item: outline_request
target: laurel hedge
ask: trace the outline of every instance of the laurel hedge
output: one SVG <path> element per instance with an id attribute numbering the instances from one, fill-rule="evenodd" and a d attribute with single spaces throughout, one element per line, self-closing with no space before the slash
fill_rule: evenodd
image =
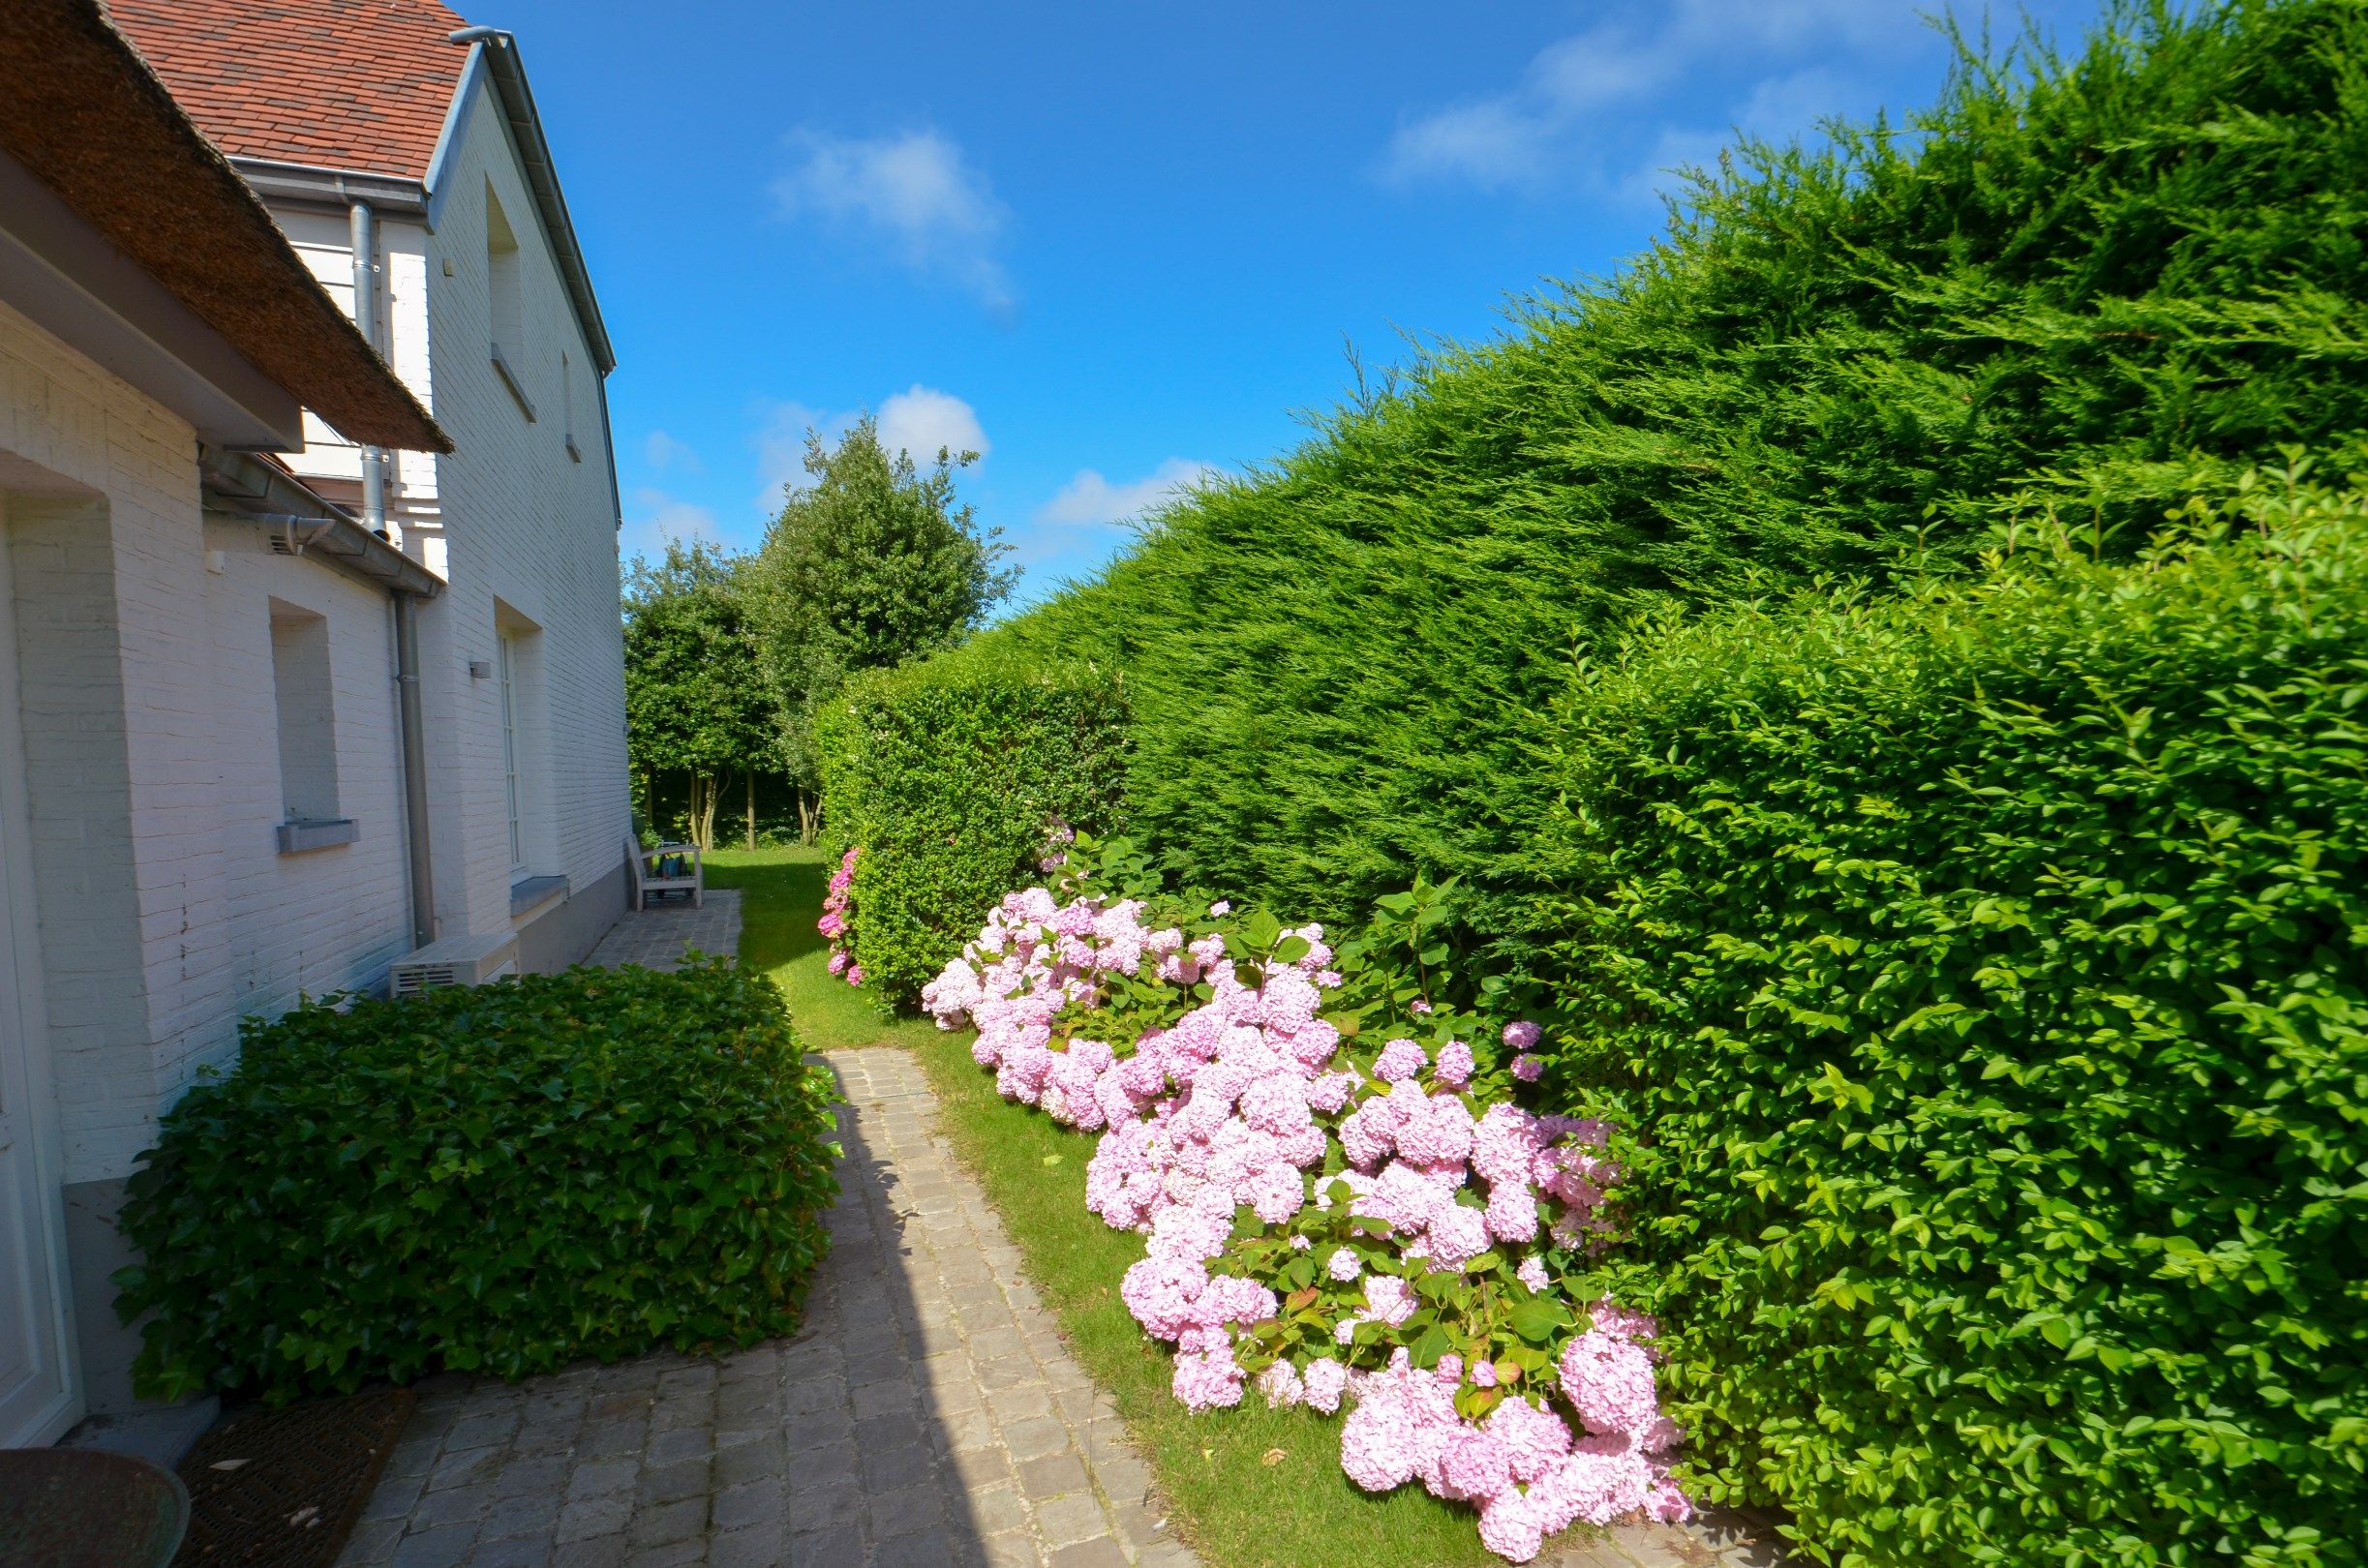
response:
<path id="1" fill-rule="evenodd" d="M 1083 663 L 1037 664 L 977 645 L 920 663 L 857 677 L 816 724 L 826 829 L 838 848 L 858 848 L 844 945 L 885 1008 L 907 1006 L 978 927 L 984 912 L 1010 888 L 1024 885 L 1064 829 L 1108 833 L 1120 826 L 1120 798 L 1128 746 L 1126 689 L 1111 670 Z"/>
<path id="2" fill-rule="evenodd" d="M 2368 506 L 2358 495 L 2255 489 L 2209 544 L 2117 567 L 2062 553 L 1885 602 L 1842 595 L 1650 629 L 1582 673 L 1560 721 L 1558 842 L 1574 888 L 1555 951 L 1566 1010 L 1550 1083 L 1633 1128 L 1635 1227 L 1609 1273 L 1618 1297 L 1662 1315 L 1665 1391 L 1711 1498 L 1783 1507 L 1810 1557 L 1843 1565 L 2200 1564 L 2343 1568 L 2368 1561 Z"/>
<path id="3" fill-rule="evenodd" d="M 165 1117 L 156 1145 L 131 1179 L 119 1224 L 144 1260 L 115 1276 L 125 1321 L 147 1315 L 135 1373 L 143 1396 L 171 1400 L 213 1392 L 283 1401 L 452 1369 L 514 1378 L 652 1351 L 748 1344 L 794 1330 L 805 1292 L 830 1243 L 821 1216 L 835 1192 L 835 1084 L 827 1069 L 807 1065 L 770 980 L 717 960 L 673 972 L 582 970 L 395 1000 L 329 998 L 247 1026 L 236 1070 L 194 1086 Z"/>

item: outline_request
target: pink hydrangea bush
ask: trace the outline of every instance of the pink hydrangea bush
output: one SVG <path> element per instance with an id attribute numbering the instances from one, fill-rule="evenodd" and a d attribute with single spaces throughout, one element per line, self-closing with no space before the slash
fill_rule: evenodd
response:
<path id="1" fill-rule="evenodd" d="M 852 955 L 852 886 L 854 871 L 861 853 L 860 847 L 850 847 L 830 879 L 824 904 L 824 912 L 817 923 L 818 930 L 829 940 L 828 973 L 843 979 L 850 986 L 862 986 L 865 972 Z"/>
<path id="2" fill-rule="evenodd" d="M 1148 1336 L 1174 1346 L 1172 1394 L 1195 1411 L 1235 1405 L 1248 1396 L 1329 1413 L 1345 1407 L 1341 1462 L 1359 1487 L 1378 1492 L 1411 1484 L 1476 1509 L 1484 1544 L 1509 1560 L 1528 1561 L 1557 1530 L 1634 1514 L 1678 1521 L 1691 1511 L 1668 1471 L 1679 1435 L 1655 1400 L 1651 1321 L 1601 1300 L 1580 1312 L 1569 1305 L 1568 1270 L 1609 1238 L 1608 1194 L 1620 1178 L 1604 1123 L 1534 1113 L 1474 1088 L 1508 1085 L 1432 1007 L 1404 1009 L 1410 1025 L 1373 1048 L 1324 1016 L 1344 984 L 1343 963 L 1318 925 L 1286 930 L 1264 916 L 1234 923 L 1156 924 L 1142 897 L 1103 898 L 1075 884 L 1012 892 L 922 997 L 942 1028 L 975 1027 L 974 1056 L 1006 1096 L 1100 1138 L 1087 1170 L 1087 1205 L 1108 1223 L 1145 1236 L 1145 1254 L 1120 1282 L 1122 1300 Z M 1515 1023 L 1500 1040 L 1517 1062 L 1536 1062 L 1537 1026 Z"/>

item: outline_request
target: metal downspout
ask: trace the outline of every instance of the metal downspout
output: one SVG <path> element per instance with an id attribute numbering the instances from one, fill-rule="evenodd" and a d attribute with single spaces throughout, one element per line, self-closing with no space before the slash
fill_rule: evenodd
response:
<path id="1" fill-rule="evenodd" d="M 417 597 L 398 590 L 394 601 L 401 749 L 414 947 L 424 947 L 435 941 L 436 927 L 422 700 L 417 635 Z M 377 304 L 377 243 L 375 216 L 367 202 L 355 200 L 349 209 L 355 325 L 374 349 L 379 347 Z M 381 540 L 387 538 L 384 449 L 372 446 L 362 449 L 363 524 Z"/>
<path id="2" fill-rule="evenodd" d="M 395 597 L 396 642 L 406 818 L 414 943 L 423 948 L 436 939 L 436 919 L 428 826 L 429 806 L 417 629 L 417 596 L 401 592 Z"/>

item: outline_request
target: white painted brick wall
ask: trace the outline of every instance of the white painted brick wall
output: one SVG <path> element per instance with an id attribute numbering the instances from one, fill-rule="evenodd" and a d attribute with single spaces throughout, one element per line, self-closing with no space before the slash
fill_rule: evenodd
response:
<path id="1" fill-rule="evenodd" d="M 382 313 L 389 360 L 455 441 L 453 455 L 398 454 L 389 506 L 406 551 L 447 578 L 450 588 L 421 613 L 423 695 L 428 728 L 435 877 L 441 932 L 506 929 L 511 877 L 498 679 L 470 678 L 471 660 L 498 666 L 496 640 L 504 612 L 539 629 L 519 716 L 529 751 L 526 875 L 565 874 L 582 890 L 619 868 L 630 809 L 623 732 L 622 654 L 611 462 L 590 352 L 490 94 L 475 94 L 442 174 L 447 184 L 438 230 L 389 215 L 378 225 L 387 295 Z M 491 365 L 485 196 L 490 186 L 520 243 L 523 343 L 508 358 L 537 414 L 531 422 Z M 351 268 L 348 222 L 333 215 L 280 208 L 274 214 L 324 286 L 350 311 Z M 331 482 L 358 479 L 356 453 L 313 420 L 320 440 L 290 460 L 298 472 Z M 562 354 L 574 392 L 562 387 Z"/>
<path id="2" fill-rule="evenodd" d="M 410 948 L 389 600 L 376 589 L 314 561 L 271 554 L 262 529 L 234 519 L 208 517 L 204 545 L 223 552 L 224 572 L 206 577 L 218 735 L 244 742 L 222 755 L 212 795 L 219 806 L 229 920 L 223 957 L 235 1012 L 273 1015 L 306 995 L 381 987 L 387 963 Z M 278 854 L 273 828 L 282 815 L 269 624 L 273 598 L 322 615 L 327 622 L 337 746 L 339 814 L 357 822 L 356 841 L 287 857 Z"/>
<path id="3" fill-rule="evenodd" d="M 202 522 L 192 429 L 5 306 L 0 306 L 0 460 L 19 655 L 22 712 L 37 908 L 67 1183 L 122 1176 L 153 1138 L 156 1120 L 204 1067 L 230 1061 L 242 1013 L 282 1011 L 301 994 L 380 982 L 386 961 L 409 945 L 387 608 L 383 595 L 319 561 L 270 556 L 254 525 Z M 341 809 L 362 823 L 357 844 L 282 858 L 272 832 L 282 814 L 267 628 L 272 595 L 326 617 L 337 707 Z M 225 572 L 207 573 L 208 546 L 225 551 Z"/>
<path id="4" fill-rule="evenodd" d="M 0 482 L 14 570 L 41 935 L 67 1183 L 121 1176 L 152 1139 L 156 1119 L 205 1066 L 228 1063 L 242 1012 L 276 1013 L 304 993 L 376 984 L 410 941 L 390 635 L 384 597 L 321 563 L 269 556 L 249 524 L 201 518 L 194 434 L 186 424 L 0 304 Z M 538 627 L 521 715 L 531 761 L 529 874 L 563 873 L 584 890 L 618 869 L 628 814 L 615 520 L 592 359 L 489 95 L 477 95 L 446 168 L 453 185 L 440 230 L 384 223 L 392 360 L 457 441 L 451 457 L 401 456 L 395 501 L 408 551 L 446 573 L 452 586 L 420 618 L 439 912 L 444 932 L 507 928 L 510 871 L 498 683 L 469 678 L 470 660 L 493 661 L 502 613 Z M 341 810 L 361 825 L 356 844 L 282 858 L 270 833 L 280 815 L 266 601 L 275 595 L 327 617 L 337 703 Z M 521 241 L 524 343 L 513 360 L 540 418 L 528 420 L 490 365 L 483 193 L 492 185 Z M 325 284 L 350 284 L 340 223 L 292 213 L 280 215 Z M 351 450 L 324 442 L 296 461 L 330 483 L 355 474 Z M 207 573 L 207 549 L 226 552 L 226 570 Z"/>
<path id="5" fill-rule="evenodd" d="M 436 417 L 454 438 L 456 452 L 437 460 L 437 490 L 452 589 L 422 618 L 430 710 L 450 716 L 435 741 L 439 894 L 448 916 L 479 931 L 507 925 L 509 870 L 498 682 L 468 679 L 469 659 L 496 660 L 497 601 L 539 628 L 539 678 L 531 680 L 523 728 L 538 766 L 530 787 L 530 874 L 565 874 L 582 890 L 617 869 L 629 818 L 615 511 L 592 359 L 490 95 L 476 95 L 446 165 L 447 195 L 424 254 Z M 521 244 L 523 346 L 508 357 L 538 415 L 531 423 L 493 368 L 486 257 L 486 192 L 490 184 Z M 562 353 L 570 369 L 576 460 L 565 451 L 570 399 L 561 385 Z M 388 225 L 390 244 L 410 226 Z"/>

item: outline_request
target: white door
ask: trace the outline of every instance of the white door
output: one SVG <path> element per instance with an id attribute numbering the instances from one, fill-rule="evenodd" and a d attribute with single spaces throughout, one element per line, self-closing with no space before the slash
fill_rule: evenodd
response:
<path id="1" fill-rule="evenodd" d="M 31 937 L 32 909 L 13 604 L 4 498 L 0 498 L 0 1446 L 41 1444 L 56 1438 L 76 1415 L 66 1357 L 59 1176 L 46 1142 L 48 1124 L 46 1062 L 34 1056 L 41 1019 Z"/>

